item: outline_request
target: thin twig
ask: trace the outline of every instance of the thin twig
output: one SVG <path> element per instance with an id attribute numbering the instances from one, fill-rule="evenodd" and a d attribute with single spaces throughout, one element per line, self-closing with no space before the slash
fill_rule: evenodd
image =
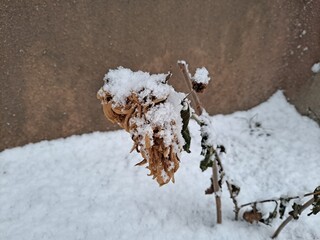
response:
<path id="1" fill-rule="evenodd" d="M 226 180 L 226 184 L 229 192 L 230 194 L 230 198 L 232 199 L 234 206 L 235 220 L 237 221 L 239 217 L 238 218 L 240 209 L 238 206 L 238 203 L 236 198 L 232 192 L 232 188 L 230 183 L 228 183 L 230 182 Z"/>
<path id="2" fill-rule="evenodd" d="M 199 126 L 201 126 L 205 123 L 199 118 L 199 116 L 193 113 L 191 116 L 191 119 L 195 120 Z"/>
<path id="3" fill-rule="evenodd" d="M 178 62 L 178 65 L 183 74 L 185 80 L 187 84 L 191 92 L 192 90 L 191 96 L 193 103 L 194 101 L 195 106 L 196 114 L 201 115 L 203 111 L 202 106 L 198 97 L 196 93 L 193 91 L 191 81 L 190 74 L 187 66 L 186 63 L 182 62 Z"/>
<path id="4" fill-rule="evenodd" d="M 271 238 L 273 239 L 277 237 L 284 227 L 292 220 L 293 220 L 293 216 L 290 215 L 286 220 L 281 223 L 281 224 L 274 233 Z M 299 215 L 306 209 L 314 202 L 314 197 L 312 198 L 304 204 L 301 207 L 299 211 Z"/>
<path id="5" fill-rule="evenodd" d="M 220 189 L 219 185 L 218 180 L 219 182 L 218 175 L 217 158 L 215 157 L 213 161 L 212 172 L 213 188 L 215 195 L 216 204 L 217 212 L 217 223 L 220 224 L 222 223 L 221 203 L 221 198 L 219 194 L 218 196 L 218 191 L 219 193 Z M 215 151 L 214 151 L 215 153 L 217 152 Z"/>
<path id="6" fill-rule="evenodd" d="M 279 201 L 283 199 L 287 200 L 288 201 L 295 199 L 307 197 L 309 196 L 320 195 L 320 192 L 310 192 L 312 193 L 307 193 L 302 196 L 295 196 L 286 198 L 282 197 L 273 199 L 268 199 L 259 201 L 251 202 L 244 204 L 240 206 L 240 209 L 246 206 L 247 206 L 258 203 L 263 203 L 270 202 Z"/>

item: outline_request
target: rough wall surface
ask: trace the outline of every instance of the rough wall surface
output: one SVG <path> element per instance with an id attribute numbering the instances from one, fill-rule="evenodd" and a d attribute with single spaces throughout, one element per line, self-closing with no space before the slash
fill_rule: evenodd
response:
<path id="1" fill-rule="evenodd" d="M 294 96 L 294 98 L 290 100 L 295 105 L 299 112 L 311 118 L 315 121 L 320 125 L 320 73 L 319 73 L 307 80 L 307 83 L 302 86 L 297 92 Z"/>
<path id="2" fill-rule="evenodd" d="M 187 60 L 192 70 L 199 66 L 206 66 L 211 74 L 213 80 L 208 90 L 201 98 L 205 106 L 211 114 L 226 113 L 249 108 L 265 100 L 278 88 L 285 89 L 289 97 L 294 99 L 297 91 L 307 83 L 312 74 L 310 68 L 313 63 L 320 60 L 320 1 L 293 1 L 289 0 L 267 1 L 248 0 L 236 1 L 232 0 L 176 1 L 165 0 L 161 1 L 146 0 L 138 1 L 121 0 L 109 1 L 70 1 L 46 0 L 14 1 L 2 0 L 0 4 L 0 80 L 1 102 L 0 117 L 1 125 L 0 140 L 0 150 L 46 139 L 51 139 L 100 130 L 108 130 L 117 128 L 105 120 L 96 93 L 102 83 L 102 79 L 107 69 L 121 66 L 153 72 L 162 72 L 173 71 L 174 77 L 170 81 L 180 91 L 187 91 L 175 62 L 180 59 Z"/>

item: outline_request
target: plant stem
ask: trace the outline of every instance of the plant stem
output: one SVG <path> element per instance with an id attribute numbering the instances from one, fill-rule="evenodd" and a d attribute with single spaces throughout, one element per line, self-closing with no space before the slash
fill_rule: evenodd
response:
<path id="1" fill-rule="evenodd" d="M 219 194 L 218 194 L 220 190 L 219 188 L 218 179 L 218 170 L 217 166 L 216 157 L 213 161 L 212 171 L 212 177 L 214 189 L 216 205 L 217 217 L 217 223 L 220 224 L 222 223 L 221 199 Z M 193 91 L 191 81 L 190 74 L 188 68 L 186 64 L 182 62 L 178 62 L 178 65 L 183 74 L 185 81 L 192 92 L 191 97 L 195 105 L 195 108 L 196 114 L 200 116 L 202 114 L 203 110 L 202 106 L 198 97 L 196 93 Z M 215 151 L 213 148 L 212 146 L 212 150 Z"/>
<path id="2" fill-rule="evenodd" d="M 239 213 L 240 208 L 238 207 L 238 203 L 236 199 L 236 196 L 234 196 L 230 182 L 227 180 L 226 179 L 226 183 L 230 196 L 231 200 L 232 199 L 234 206 L 235 219 L 237 222 Z M 217 163 L 220 167 L 221 173 L 220 173 L 223 177 L 225 173 L 224 170 L 221 160 L 217 152 L 215 150 L 214 154 L 217 161 Z M 221 180 L 222 182 L 222 178 L 221 176 Z"/>
<path id="3" fill-rule="evenodd" d="M 277 229 L 274 233 L 271 238 L 273 239 L 277 237 L 282 230 L 293 218 L 293 216 L 289 215 L 291 216 L 288 216 L 286 220 L 282 222 L 282 223 Z M 300 210 L 299 211 L 299 215 L 306 209 L 314 202 L 314 198 L 312 198 L 304 204 L 302 206 Z"/>
<path id="4" fill-rule="evenodd" d="M 222 219 L 221 204 L 221 198 L 219 194 L 218 193 L 220 192 L 220 188 L 218 182 L 218 173 L 217 162 L 217 158 L 215 157 L 213 161 L 212 172 L 213 188 L 215 195 L 216 206 L 217 212 L 217 223 L 220 224 L 222 223 Z"/>
<path id="5" fill-rule="evenodd" d="M 187 65 L 181 62 L 178 62 L 178 65 L 182 73 L 190 91 L 192 91 L 191 94 L 192 101 L 194 102 L 195 106 L 195 108 L 196 114 L 200 116 L 202 113 L 202 106 L 198 97 L 196 93 L 193 91 L 191 81 L 190 74 Z"/>
<path id="6" fill-rule="evenodd" d="M 268 199 L 259 201 L 251 202 L 244 204 L 240 206 L 240 209 L 246 206 L 247 206 L 258 203 L 262 203 L 278 201 L 282 199 L 286 199 L 288 201 L 295 199 L 297 199 L 301 197 L 302 196 L 294 196 L 292 197 L 285 198 L 281 197 L 282 198 Z M 320 195 L 320 192 L 310 192 L 312 193 L 307 193 L 303 195 L 302 197 L 314 196 L 315 195 Z"/>
<path id="7" fill-rule="evenodd" d="M 218 164 L 220 165 L 221 169 L 222 173 L 223 172 L 221 160 L 220 161 L 219 155 L 218 155 L 216 150 L 212 147 L 212 149 L 214 152 L 214 157 L 212 169 L 213 188 L 214 189 L 216 205 L 217 217 L 217 223 L 220 224 L 222 223 L 222 219 L 221 202 L 220 191 L 218 172 Z"/>
<path id="8" fill-rule="evenodd" d="M 231 186 L 229 182 L 229 181 L 226 180 L 227 187 L 230 194 L 230 198 L 232 199 L 234 206 L 235 219 L 236 221 L 238 220 L 239 212 L 240 208 L 238 207 L 238 203 L 235 196 L 233 195 Z"/>

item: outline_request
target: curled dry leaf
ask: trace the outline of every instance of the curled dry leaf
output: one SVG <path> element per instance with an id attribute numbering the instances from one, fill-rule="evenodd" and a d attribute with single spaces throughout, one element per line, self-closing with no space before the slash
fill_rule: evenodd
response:
<path id="1" fill-rule="evenodd" d="M 235 198 L 236 197 L 239 195 L 240 191 L 240 187 L 235 184 L 231 183 L 230 186 L 230 192 L 231 196 Z"/>
<path id="2" fill-rule="evenodd" d="M 299 219 L 301 213 L 302 205 L 295 203 L 293 203 L 292 208 L 292 212 L 291 210 L 288 214 L 292 216 L 295 220 Z"/>
<path id="3" fill-rule="evenodd" d="M 256 223 L 260 221 L 262 219 L 262 215 L 261 212 L 257 211 L 256 209 L 252 209 L 252 210 L 244 212 L 243 217 L 244 220 L 252 224 L 252 223 L 256 222 Z"/>

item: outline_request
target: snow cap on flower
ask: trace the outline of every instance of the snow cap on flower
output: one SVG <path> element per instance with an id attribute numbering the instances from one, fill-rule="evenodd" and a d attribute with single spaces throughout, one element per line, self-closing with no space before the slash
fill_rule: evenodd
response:
<path id="1" fill-rule="evenodd" d="M 204 90 L 207 86 L 211 78 L 209 77 L 209 73 L 207 69 L 204 67 L 200 68 L 197 68 L 195 73 L 193 77 L 191 78 L 192 82 L 192 87 L 194 91 L 199 92 L 203 92 Z"/>

